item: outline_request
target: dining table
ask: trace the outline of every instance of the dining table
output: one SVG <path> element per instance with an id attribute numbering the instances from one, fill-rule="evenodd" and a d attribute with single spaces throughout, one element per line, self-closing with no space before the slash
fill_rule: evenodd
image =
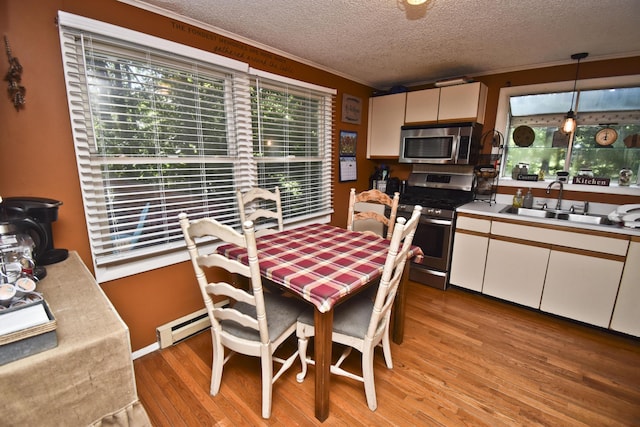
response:
<path id="1" fill-rule="evenodd" d="M 315 343 L 314 347 L 315 367 L 315 415 L 318 420 L 325 421 L 329 414 L 330 371 L 332 350 L 332 335 L 334 307 L 358 293 L 381 277 L 390 243 L 387 239 L 368 233 L 353 231 L 326 224 L 311 224 L 262 236 L 257 242 L 258 258 L 262 277 L 267 279 L 313 305 L 314 310 Z M 404 323 L 404 290 L 399 288 L 393 316 L 393 342 L 402 343 Z M 230 244 L 218 246 L 216 252 L 248 264 L 246 249 Z M 412 247 L 408 257 L 419 257 L 423 255 L 420 247 Z M 408 265 L 407 261 L 400 288 L 405 288 Z"/>

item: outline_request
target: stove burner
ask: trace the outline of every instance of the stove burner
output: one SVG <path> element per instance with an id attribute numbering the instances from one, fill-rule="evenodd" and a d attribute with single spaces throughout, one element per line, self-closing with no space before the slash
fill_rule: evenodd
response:
<path id="1" fill-rule="evenodd" d="M 432 189 L 428 189 L 419 187 L 408 187 L 406 191 L 400 198 L 400 204 L 414 205 L 419 204 L 424 207 L 428 207 L 453 210 L 456 208 L 473 200 L 473 196 L 471 192 L 454 190 Z"/>

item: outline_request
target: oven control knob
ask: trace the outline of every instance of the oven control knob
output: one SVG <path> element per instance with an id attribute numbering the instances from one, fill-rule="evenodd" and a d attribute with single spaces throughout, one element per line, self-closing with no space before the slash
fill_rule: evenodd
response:
<path id="1" fill-rule="evenodd" d="M 437 215 L 440 215 L 442 211 L 440 210 L 442 209 L 434 209 L 434 212 L 433 213 Z"/>

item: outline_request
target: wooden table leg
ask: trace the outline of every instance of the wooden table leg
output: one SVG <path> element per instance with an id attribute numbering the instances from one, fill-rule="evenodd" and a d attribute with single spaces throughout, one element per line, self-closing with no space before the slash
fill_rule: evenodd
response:
<path id="1" fill-rule="evenodd" d="M 402 344 L 403 341 L 404 331 L 406 297 L 406 289 L 408 285 L 410 263 L 408 260 L 405 265 L 400 284 L 399 285 L 393 309 L 393 318 L 392 341 L 397 344 Z"/>
<path id="2" fill-rule="evenodd" d="M 322 313 L 316 309 L 314 313 L 315 336 L 314 340 L 315 364 L 315 415 L 318 420 L 325 421 L 329 414 L 329 407 L 330 369 L 332 353 L 332 337 L 333 309 L 327 312 Z"/>

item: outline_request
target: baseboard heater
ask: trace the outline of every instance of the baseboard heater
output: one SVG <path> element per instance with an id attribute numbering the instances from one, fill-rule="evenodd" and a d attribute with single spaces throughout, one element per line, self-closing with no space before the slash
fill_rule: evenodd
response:
<path id="1" fill-rule="evenodd" d="M 159 327 L 156 330 L 158 342 L 161 349 L 168 347 L 180 341 L 206 329 L 210 327 L 211 324 L 206 309 L 201 309 Z"/>

